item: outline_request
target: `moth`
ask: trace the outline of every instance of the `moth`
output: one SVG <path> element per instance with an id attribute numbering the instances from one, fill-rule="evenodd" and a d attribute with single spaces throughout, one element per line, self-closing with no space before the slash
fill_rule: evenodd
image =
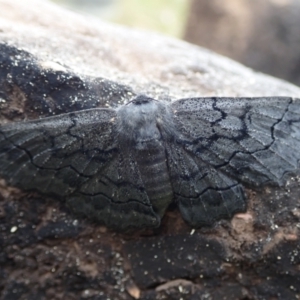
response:
<path id="1" fill-rule="evenodd" d="M 246 199 L 243 186 L 259 186 L 270 183 L 280 185 L 284 183 L 286 175 L 297 170 L 300 157 L 300 100 L 286 97 L 232 98 L 197 98 L 181 99 L 173 102 L 159 101 L 141 94 L 126 104 L 115 109 L 103 108 L 83 110 L 35 120 L 0 125 L 0 176 L 10 184 L 26 190 L 34 190 L 50 196 L 65 199 L 68 206 L 76 213 L 115 229 L 121 230 L 158 227 L 167 208 L 173 200 L 178 207 L 184 220 L 192 227 L 210 226 L 222 218 L 230 218 L 236 213 L 246 210 Z"/>

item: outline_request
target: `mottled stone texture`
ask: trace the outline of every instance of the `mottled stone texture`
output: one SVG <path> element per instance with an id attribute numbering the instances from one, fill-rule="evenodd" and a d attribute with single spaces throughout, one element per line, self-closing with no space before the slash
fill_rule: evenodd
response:
<path id="1" fill-rule="evenodd" d="M 121 234 L 82 219 L 76 219 L 62 202 L 55 198 L 46 197 L 7 186 L 2 179 L 0 183 L 0 299 L 98 299 L 289 299 L 299 299 L 300 295 L 300 206 L 298 177 L 292 177 L 282 188 L 267 186 L 258 190 L 247 190 L 248 208 L 246 213 L 237 215 L 230 221 L 219 221 L 214 228 L 204 228 L 193 231 L 185 224 L 176 208 L 170 207 L 159 229 Z M 118 102 L 130 99 L 135 94 L 143 93 L 158 99 L 206 96 L 299 96 L 300 89 L 287 83 L 252 71 L 230 60 L 191 45 L 150 33 L 135 31 L 76 15 L 39 0 L 14 1 L 0 0 L 0 123 L 35 118 L 84 108 L 116 106 Z"/>
<path id="2" fill-rule="evenodd" d="M 188 41 L 208 48 L 221 54 L 225 55 L 259 71 L 264 72 L 285 79 L 294 83 L 300 85 L 300 56 L 299 52 L 300 42 L 300 33 L 299 29 L 300 25 L 300 2 L 297 0 L 229 0 L 225 1 L 219 0 L 192 0 L 191 6 L 185 33 L 184 38 Z"/>

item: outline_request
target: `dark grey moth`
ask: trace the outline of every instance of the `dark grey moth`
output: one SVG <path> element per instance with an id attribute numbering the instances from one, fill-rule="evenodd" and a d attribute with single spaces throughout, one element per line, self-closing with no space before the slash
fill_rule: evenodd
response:
<path id="1" fill-rule="evenodd" d="M 26 190 L 34 190 L 52 196 L 66 199 L 68 206 L 75 212 L 113 228 L 123 230 L 130 228 L 154 228 L 159 226 L 165 211 L 171 202 L 175 201 L 185 221 L 193 227 L 213 224 L 216 220 L 232 217 L 234 213 L 244 211 L 246 207 L 246 200 L 242 185 L 257 186 L 268 183 L 283 184 L 285 174 L 296 171 L 300 157 L 300 100 L 281 97 L 259 98 L 200 98 L 182 99 L 172 102 L 159 101 L 143 96 L 139 96 L 130 102 L 116 109 L 89 109 L 31 121 L 12 123 L 0 126 L 0 175 L 9 183 Z"/>

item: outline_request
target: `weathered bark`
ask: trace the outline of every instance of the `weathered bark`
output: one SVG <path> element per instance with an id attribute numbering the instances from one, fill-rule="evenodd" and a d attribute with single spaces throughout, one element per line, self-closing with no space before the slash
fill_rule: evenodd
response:
<path id="1" fill-rule="evenodd" d="M 300 56 L 298 51 L 300 43 L 300 33 L 299 29 L 300 23 L 299 15 L 300 11 L 300 2 L 297 0 L 286 1 L 260 0 L 231 0 L 227 1 L 217 0 L 193 0 L 191 4 L 187 25 L 184 37 L 187 41 L 206 47 L 223 55 L 225 55 L 259 71 L 279 77 L 300 85 Z"/>
<path id="2" fill-rule="evenodd" d="M 204 228 L 193 231 L 186 225 L 175 207 L 171 207 L 158 230 L 120 234 L 76 217 L 58 200 L 8 187 L 2 179 L 0 189 L 0 294 L 2 299 L 180 299 L 296 299 L 300 297 L 300 249 L 299 238 L 300 206 L 298 177 L 292 177 L 285 187 L 266 187 L 259 190 L 248 190 L 248 209 L 246 213 L 237 215 L 230 221 L 219 221 L 214 228 Z M 230 60 L 194 46 L 154 34 L 132 30 L 75 15 L 46 2 L 35 0 L 18 1 L 0 0 L 0 122 L 7 122 L 23 119 L 29 119 L 98 106 L 116 106 L 118 102 L 129 99 L 135 94 L 143 93 L 160 99 L 205 96 L 299 96 L 300 90 L 291 84 L 254 72 Z"/>

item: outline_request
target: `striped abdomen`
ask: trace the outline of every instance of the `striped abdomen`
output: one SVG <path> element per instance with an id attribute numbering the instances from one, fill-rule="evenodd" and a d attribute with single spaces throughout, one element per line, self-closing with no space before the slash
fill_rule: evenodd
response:
<path id="1" fill-rule="evenodd" d="M 150 199 L 154 209 L 161 217 L 163 215 L 166 209 L 173 200 L 173 193 L 168 172 L 164 147 L 160 143 L 159 141 L 149 141 L 144 147 L 136 152 L 137 156 L 136 158 L 144 185 L 148 196 Z"/>

